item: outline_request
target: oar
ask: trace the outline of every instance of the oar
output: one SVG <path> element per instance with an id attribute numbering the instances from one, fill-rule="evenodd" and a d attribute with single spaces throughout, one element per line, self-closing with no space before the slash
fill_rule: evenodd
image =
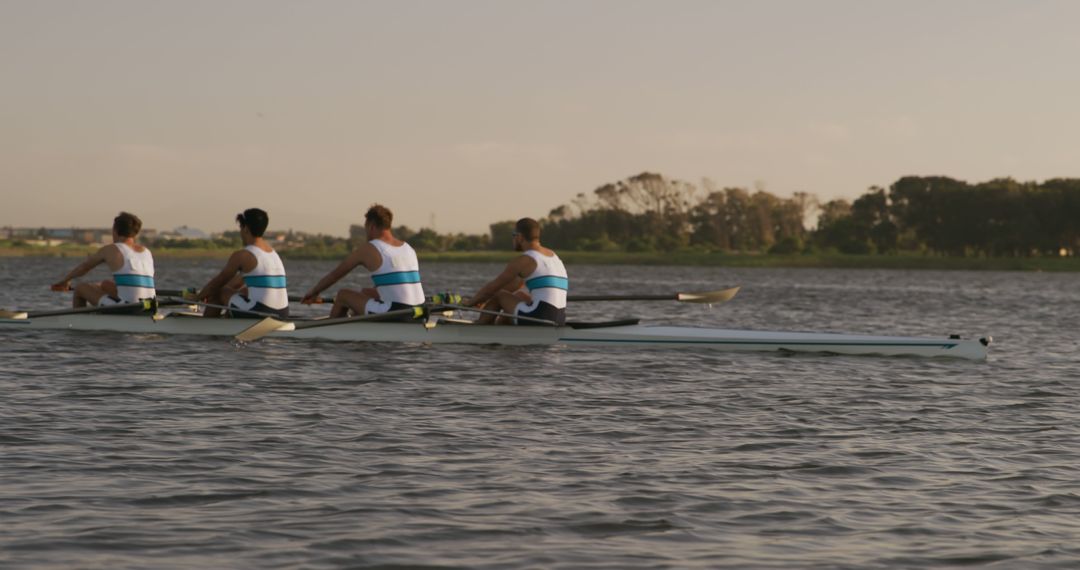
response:
<path id="1" fill-rule="evenodd" d="M 157 294 L 161 296 L 182 297 L 186 294 L 190 293 L 192 294 L 197 291 L 193 289 L 181 290 L 161 289 L 157 289 Z M 326 303 L 333 303 L 334 299 L 331 297 L 317 297 L 315 302 L 319 304 Z M 289 295 L 287 299 L 291 302 L 300 302 L 303 297 L 296 295 Z"/>
<path id="2" fill-rule="evenodd" d="M 190 288 L 181 290 L 165 289 L 156 289 L 156 295 L 163 297 L 167 297 L 184 298 L 185 295 L 194 295 L 198 290 L 194 288 Z M 189 299 L 185 299 L 185 301 L 190 301 Z"/>
<path id="3" fill-rule="evenodd" d="M 741 287 L 733 287 L 728 289 L 700 292 L 682 292 L 652 295 L 568 295 L 567 302 L 618 301 L 672 301 L 707 304 L 718 304 L 728 301 L 736 295 Z M 451 300 L 456 298 L 460 299 L 459 295 L 446 293 L 426 297 L 429 302 L 438 303 L 445 299 Z M 333 297 L 317 297 L 315 303 L 333 303 Z M 299 302 L 303 298 L 299 296 L 289 296 L 290 302 Z"/>
<path id="4" fill-rule="evenodd" d="M 190 305 L 196 305 L 204 307 L 216 308 L 228 311 L 234 311 L 246 313 L 267 318 L 280 318 L 279 315 L 257 311 L 250 310 L 246 310 L 235 307 L 209 303 L 188 299 L 172 297 L 162 297 L 165 301 L 171 304 Z"/>
<path id="5" fill-rule="evenodd" d="M 273 332 L 281 330 L 294 330 L 293 323 L 284 322 L 278 320 L 273 317 L 266 317 L 234 336 L 234 339 L 240 342 L 251 342 L 259 339 Z"/>
<path id="6" fill-rule="evenodd" d="M 384 313 L 360 315 L 349 317 L 343 317 L 322 319 L 302 322 L 295 325 L 297 330 L 322 327 L 355 322 L 391 320 L 408 316 L 414 318 L 422 318 L 426 313 L 426 307 L 422 306 L 409 307 L 411 308 L 388 311 Z"/>
<path id="7" fill-rule="evenodd" d="M 52 316 L 59 316 L 86 313 L 95 313 L 120 312 L 137 308 L 150 311 L 155 305 L 149 300 L 143 302 L 127 303 L 90 307 L 75 308 L 63 310 L 57 310 L 30 312 L 27 317 L 32 318 Z"/>
<path id="8" fill-rule="evenodd" d="M 335 298 L 331 297 L 316 297 L 313 304 L 324 304 L 333 303 Z M 303 298 L 302 296 L 294 295 L 290 295 L 287 299 L 291 302 L 301 302 Z"/>
<path id="9" fill-rule="evenodd" d="M 734 287 L 726 289 L 702 292 L 678 292 L 670 294 L 650 295 L 568 295 L 567 302 L 606 301 L 656 301 L 660 300 L 709 304 L 718 304 L 728 301 L 736 295 L 741 287 Z"/>
<path id="10" fill-rule="evenodd" d="M 389 320 L 409 316 L 416 318 L 423 317 L 426 308 L 419 306 L 405 309 L 401 309 L 378 314 L 323 319 L 310 321 L 285 323 L 272 317 L 267 317 L 236 335 L 234 339 L 244 342 L 251 342 L 259 339 L 272 332 L 280 330 L 299 330 L 344 324 L 356 322 Z"/>
<path id="11" fill-rule="evenodd" d="M 440 303 L 444 301 L 451 301 L 455 299 L 460 300 L 462 296 L 450 293 L 443 293 L 439 294 L 426 296 L 426 301 L 430 303 Z M 314 304 L 334 303 L 334 297 L 316 297 L 314 300 Z M 290 302 L 301 302 L 304 297 L 291 295 L 288 298 Z"/>
<path id="12" fill-rule="evenodd" d="M 151 311 L 157 308 L 157 303 L 154 303 L 152 299 L 146 299 L 148 300 L 131 303 L 108 304 L 98 307 L 81 307 L 77 309 L 59 309 L 51 311 L 5 311 L 0 308 L 0 318 L 34 318 L 40 316 L 62 316 L 71 314 L 94 313 L 107 313 L 128 310 L 137 308 L 146 311 Z"/>
<path id="13" fill-rule="evenodd" d="M 434 310 L 441 308 L 448 308 L 485 314 L 527 321 L 552 326 L 559 326 L 553 321 L 549 320 L 511 314 L 498 311 L 494 311 L 456 304 L 440 304 L 431 308 Z"/>
<path id="14" fill-rule="evenodd" d="M 263 337 L 272 332 L 280 330 L 292 330 L 292 323 L 278 320 L 279 315 L 255 311 L 245 311 L 232 307 L 192 300 L 164 297 L 169 302 L 179 302 L 183 304 L 192 304 L 204 307 L 216 308 L 231 311 L 239 311 L 263 317 L 253 325 L 234 336 L 235 340 L 242 342 L 249 342 Z"/>
<path id="15" fill-rule="evenodd" d="M 233 311 L 234 310 L 265 317 L 234 336 L 235 340 L 242 342 L 250 342 L 261 338 L 273 332 L 280 330 L 292 330 L 293 323 L 278 320 L 279 315 L 256 311 L 244 310 L 226 306 L 181 298 L 165 297 L 169 302 L 180 302 L 186 304 L 194 304 L 200 306 Z M 183 294 L 183 291 L 167 290 L 158 290 L 158 294 Z"/>
<path id="16" fill-rule="evenodd" d="M 428 296 L 425 298 L 429 302 L 438 303 L 445 299 L 449 299 L 452 297 L 447 293 L 438 295 Z M 335 302 L 333 297 L 315 297 L 313 303 L 314 304 L 326 304 Z M 291 295 L 287 298 L 291 302 L 300 302 L 303 300 L 303 296 Z M 452 298 L 460 299 L 460 295 L 456 295 Z"/>

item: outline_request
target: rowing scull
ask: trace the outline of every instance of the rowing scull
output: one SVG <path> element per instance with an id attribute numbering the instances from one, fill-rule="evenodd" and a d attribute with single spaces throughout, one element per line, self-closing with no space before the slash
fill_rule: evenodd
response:
<path id="1" fill-rule="evenodd" d="M 368 342 L 398 342 L 523 345 L 613 346 L 674 348 L 695 348 L 734 352 L 829 353 L 847 355 L 870 355 L 948 357 L 982 360 L 986 359 L 990 338 L 962 339 L 954 336 L 938 338 L 804 332 L 779 332 L 638 324 L 636 320 L 556 327 L 476 325 L 450 319 L 428 323 L 358 322 L 298 329 L 295 324 L 308 321 L 286 322 L 268 336 L 273 338 Z M 139 334 L 177 334 L 233 337 L 256 321 L 241 319 L 211 319 L 183 311 L 172 311 L 156 318 L 140 315 L 82 314 L 13 318 L 0 318 L 0 331 L 27 330 L 65 330 L 98 331 Z"/>

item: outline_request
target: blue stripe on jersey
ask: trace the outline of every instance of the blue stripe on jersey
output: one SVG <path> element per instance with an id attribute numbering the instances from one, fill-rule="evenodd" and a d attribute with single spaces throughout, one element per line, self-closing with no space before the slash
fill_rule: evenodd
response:
<path id="1" fill-rule="evenodd" d="M 246 286 L 257 288 L 286 288 L 286 276 L 282 275 L 246 275 L 242 278 Z"/>
<path id="2" fill-rule="evenodd" d="M 114 281 L 117 286 L 147 288 L 154 289 L 155 286 L 153 277 L 144 275 L 128 274 L 122 274 L 118 275 L 114 275 Z"/>
<path id="3" fill-rule="evenodd" d="M 525 284 L 528 289 L 531 290 L 542 288 L 555 288 L 564 290 L 568 290 L 568 279 L 564 277 L 552 276 L 542 276 L 527 280 Z"/>
<path id="4" fill-rule="evenodd" d="M 387 273 L 371 276 L 376 287 L 394 285 L 420 283 L 420 273 L 417 271 L 403 271 L 399 272 Z"/>

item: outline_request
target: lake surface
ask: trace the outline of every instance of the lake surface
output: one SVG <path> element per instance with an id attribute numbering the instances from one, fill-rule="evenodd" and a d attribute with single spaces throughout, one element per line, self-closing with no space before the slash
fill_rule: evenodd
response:
<path id="1" fill-rule="evenodd" d="M 1077 355 L 1080 274 L 570 266 L 573 293 L 663 292 L 743 286 L 735 300 L 715 307 L 670 303 L 592 303 L 572 308 L 575 319 L 639 316 L 650 322 L 739 328 L 994 337 L 988 361 L 812 355 L 730 354 L 710 351 L 369 344 L 268 340 L 239 347 L 221 339 L 40 331 L 0 332 L 0 568 L 604 568 L 1080 568 L 1080 359 Z M 67 305 L 69 296 L 47 291 L 78 259 L 0 259 L 0 307 L 39 309 Z M 422 269 L 428 290 L 470 293 L 500 269 L 496 265 L 426 264 Z M 216 272 L 218 261 L 158 260 L 157 283 L 162 289 L 201 285 Z M 332 266 L 329 262 L 287 262 L 291 292 L 300 294 Z M 368 282 L 361 271 L 345 280 L 356 287 Z"/>

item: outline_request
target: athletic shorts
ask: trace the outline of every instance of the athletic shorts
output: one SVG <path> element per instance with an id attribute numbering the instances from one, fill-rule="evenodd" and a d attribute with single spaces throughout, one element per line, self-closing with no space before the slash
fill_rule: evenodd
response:
<path id="1" fill-rule="evenodd" d="M 565 309 L 560 309 L 544 301 L 535 301 L 534 299 L 533 303 L 519 303 L 515 310 L 515 315 L 552 321 L 561 326 L 565 324 Z M 539 323 L 531 321 L 515 319 L 515 324 L 520 325 L 544 326 L 543 323 Z"/>
<path id="2" fill-rule="evenodd" d="M 260 319 L 269 316 L 273 316 L 284 319 L 289 317 L 289 310 L 288 306 L 281 309 L 275 309 L 258 302 L 253 301 L 246 297 L 240 294 L 234 294 L 229 301 L 229 315 L 234 318 L 256 318 Z"/>
<path id="3" fill-rule="evenodd" d="M 384 301 L 376 299 L 369 299 L 365 306 L 365 313 L 369 315 L 382 314 L 387 312 L 413 308 L 415 306 L 396 302 L 392 302 L 388 303 Z M 412 315 L 405 315 L 399 319 L 403 321 L 408 321 L 414 318 Z"/>
<path id="4" fill-rule="evenodd" d="M 102 307 L 120 304 L 122 304 L 122 300 L 117 297 L 109 295 L 103 295 L 98 301 L 97 306 Z"/>
<path id="5" fill-rule="evenodd" d="M 98 300 L 97 307 L 107 307 L 117 305 L 127 304 L 129 303 L 117 297 L 109 295 L 104 295 Z M 126 308 L 107 311 L 110 314 L 140 314 L 147 311 L 141 306 L 135 306 Z"/>

